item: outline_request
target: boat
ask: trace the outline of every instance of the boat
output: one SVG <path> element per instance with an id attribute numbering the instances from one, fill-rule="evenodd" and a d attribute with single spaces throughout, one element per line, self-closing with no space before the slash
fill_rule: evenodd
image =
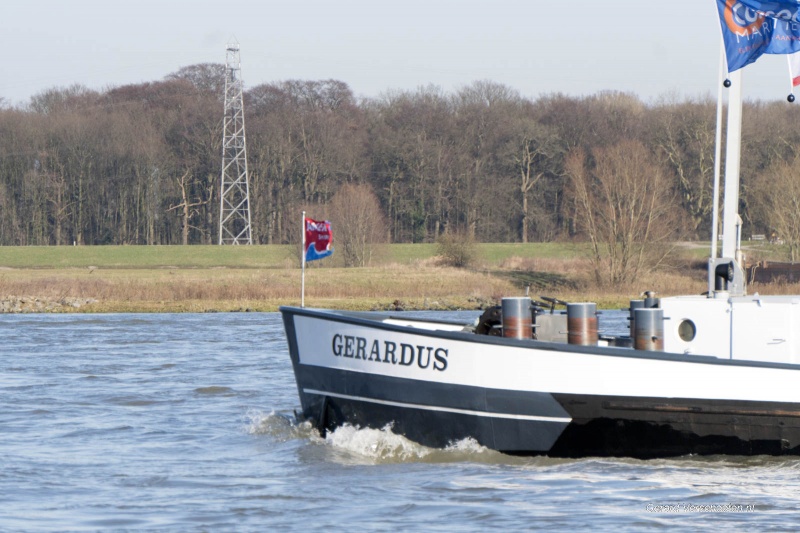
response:
<path id="1" fill-rule="evenodd" d="M 467 438 L 503 453 L 565 457 L 599 456 L 664 457 L 691 454 L 800 454 L 800 366 L 796 349 L 790 350 L 792 363 L 776 362 L 769 356 L 799 343 L 753 327 L 749 319 L 765 308 L 773 319 L 779 319 L 787 309 L 798 309 L 800 298 L 758 297 L 660 298 L 660 308 L 638 310 L 636 318 L 651 311 L 668 313 L 663 339 L 664 351 L 636 349 L 599 337 L 596 345 L 576 344 L 559 340 L 519 339 L 476 333 L 477 325 L 409 318 L 378 313 L 359 313 L 302 308 L 281 308 L 304 418 L 311 419 L 322 432 L 346 424 L 391 430 L 423 445 L 440 448 Z M 713 331 L 721 328 L 751 348 L 728 352 L 728 357 L 704 354 Z M 551 321 L 563 326 L 565 314 L 538 314 L 539 324 Z M 686 329 L 690 310 L 696 330 L 695 341 L 685 341 Z M 776 323 L 776 329 L 800 318 L 796 313 Z M 643 342 L 657 345 L 649 335 Z M 796 324 L 785 331 L 800 331 Z M 578 331 L 592 331 L 591 325 Z"/>
<path id="2" fill-rule="evenodd" d="M 486 310 L 477 322 L 464 323 L 413 318 L 402 314 L 362 313 L 282 306 L 281 310 L 302 410 L 297 416 L 311 420 L 322 433 L 346 424 L 358 427 L 386 428 L 426 446 L 443 447 L 465 439 L 508 454 L 562 457 L 613 456 L 652 458 L 691 454 L 800 455 L 800 296 L 763 296 L 747 293 L 738 202 L 741 125 L 741 70 L 736 70 L 723 85 L 729 87 L 721 254 L 717 254 L 717 178 L 707 292 L 700 295 L 634 298 L 629 308 L 630 334 L 613 336 L 600 333 L 596 307 L 592 302 L 535 301 L 528 297 L 505 297 L 500 306 Z"/>

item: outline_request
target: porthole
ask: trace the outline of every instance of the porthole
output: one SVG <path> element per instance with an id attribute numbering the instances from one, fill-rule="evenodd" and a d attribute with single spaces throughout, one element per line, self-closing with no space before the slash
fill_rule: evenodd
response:
<path id="1" fill-rule="evenodd" d="M 678 329 L 678 334 L 681 339 L 686 342 L 691 342 L 695 338 L 696 334 L 696 326 L 691 320 L 685 319 L 680 322 Z"/>

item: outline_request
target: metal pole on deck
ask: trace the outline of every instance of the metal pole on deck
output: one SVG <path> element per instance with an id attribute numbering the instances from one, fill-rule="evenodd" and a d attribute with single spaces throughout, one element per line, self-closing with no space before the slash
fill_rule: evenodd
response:
<path id="1" fill-rule="evenodd" d="M 725 62 L 726 64 L 724 45 L 724 41 L 721 41 L 720 48 L 718 91 L 716 117 L 715 149 L 714 168 L 713 195 L 711 249 L 711 259 L 717 259 L 718 238 L 719 193 L 721 166 L 721 146 L 722 124 L 722 109 L 723 85 L 725 73 Z M 714 289 L 711 286 L 709 290 Z"/>
<path id="2" fill-rule="evenodd" d="M 729 90 L 725 166 L 725 190 L 723 202 L 723 213 L 722 258 L 736 258 L 736 246 L 739 192 L 740 150 L 742 122 L 742 78 L 741 69 L 731 73 L 729 77 L 732 83 Z"/>
<path id="3" fill-rule="evenodd" d="M 302 232 L 301 258 L 301 272 L 302 270 L 301 279 L 301 307 L 304 307 L 304 299 L 305 277 L 305 260 L 306 238 L 305 223 L 306 213 L 304 210 L 302 213 L 301 234 Z"/>

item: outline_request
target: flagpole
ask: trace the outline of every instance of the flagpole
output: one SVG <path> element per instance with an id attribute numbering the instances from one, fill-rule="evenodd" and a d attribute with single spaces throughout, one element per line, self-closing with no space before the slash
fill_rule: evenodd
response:
<path id="1" fill-rule="evenodd" d="M 739 225 L 738 208 L 739 199 L 740 153 L 742 122 L 742 74 L 741 69 L 730 73 L 731 86 L 728 92 L 728 110 L 727 114 L 725 167 L 722 230 L 722 243 L 721 258 L 737 259 L 737 235 L 740 229 Z"/>
<path id="2" fill-rule="evenodd" d="M 301 279 L 301 307 L 304 307 L 304 299 L 305 277 L 305 266 L 306 262 L 305 258 L 306 242 L 306 238 L 305 223 L 306 213 L 304 210 L 302 213 L 302 222 L 301 226 L 302 230 L 301 263 L 302 267 L 301 268 L 302 272 Z"/>
<path id="3" fill-rule="evenodd" d="M 712 261 L 717 258 L 718 241 L 719 193 L 721 166 L 720 160 L 721 156 L 722 114 L 723 82 L 724 74 L 725 56 L 724 41 L 720 40 L 720 52 L 718 82 L 718 91 L 716 117 L 715 152 L 714 165 L 713 197 L 712 220 L 712 231 L 711 254 Z"/>

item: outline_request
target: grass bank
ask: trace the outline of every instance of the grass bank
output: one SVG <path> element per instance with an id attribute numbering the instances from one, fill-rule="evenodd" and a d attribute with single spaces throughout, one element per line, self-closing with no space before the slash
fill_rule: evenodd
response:
<path id="1" fill-rule="evenodd" d="M 203 245 L 186 246 L 36 246 L 24 247 L 12 246 L 0 247 L 0 268 L 47 269 L 96 267 L 106 269 L 118 268 L 135 269 L 170 268 L 263 268 L 270 269 L 299 267 L 299 246 L 289 245 L 225 246 Z M 578 257 L 587 249 L 584 244 L 544 243 L 517 244 L 513 243 L 488 243 L 478 245 L 478 262 L 485 266 L 495 266 L 510 258 L 557 258 L 566 259 Z M 435 256 L 438 247 L 434 244 L 393 244 L 376 248 L 372 265 L 381 266 L 396 264 L 409 265 L 429 260 Z M 335 254 L 323 262 L 326 267 L 340 267 L 342 259 L 340 255 Z"/>
<path id="2" fill-rule="evenodd" d="M 50 308 L 51 312 L 158 312 L 275 311 L 280 305 L 300 305 L 300 272 L 297 247 L 286 245 L 240 247 L 192 246 L 0 247 L 0 297 L 68 303 Z M 475 309 L 491 305 L 504 296 L 525 294 L 554 296 L 567 301 L 594 301 L 602 308 L 624 307 L 644 290 L 653 290 L 662 295 L 699 293 L 705 290 L 705 275 L 696 245 L 677 250 L 680 265 L 639 280 L 635 286 L 596 287 L 582 245 L 555 243 L 478 245 L 478 261 L 472 269 L 443 268 L 435 256 L 435 244 L 402 244 L 386 246 L 378 252 L 372 266 L 364 268 L 342 268 L 337 257 L 310 264 L 306 274 L 306 306 L 360 310 L 373 309 Z"/>

